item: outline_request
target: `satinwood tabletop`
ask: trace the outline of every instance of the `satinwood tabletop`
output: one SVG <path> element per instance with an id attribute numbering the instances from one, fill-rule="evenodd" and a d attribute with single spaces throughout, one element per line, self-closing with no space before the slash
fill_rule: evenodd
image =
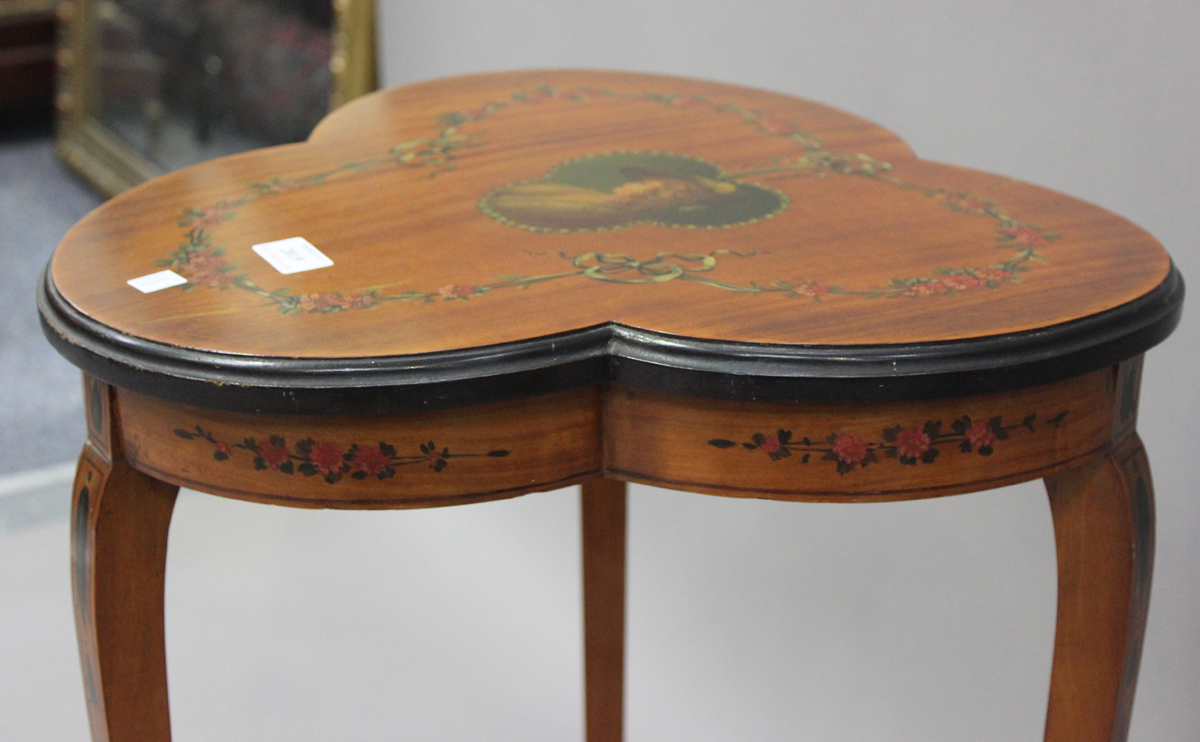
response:
<path id="1" fill-rule="evenodd" d="M 134 381 L 158 396 L 225 407 L 249 406 L 273 411 L 399 409 L 432 404 L 464 404 L 508 393 L 528 394 L 612 379 L 709 396 L 776 400 L 910 398 L 981 392 L 1066 378 L 1133 356 L 1165 337 L 1177 321 L 1183 286 L 1164 249 L 1140 227 L 1095 205 L 1006 177 L 920 160 L 900 138 L 878 125 L 832 108 L 775 93 L 679 78 L 608 72 L 544 71 L 470 76 L 423 83 L 366 96 L 330 114 L 306 143 L 269 148 L 196 165 L 128 191 L 94 211 L 67 235 L 49 267 L 40 302 L 48 336 L 88 372 L 118 384 Z M 254 249 L 296 237 L 315 250 L 297 272 L 285 273 Z M 144 293 L 127 282 L 164 271 L 178 284 Z"/>

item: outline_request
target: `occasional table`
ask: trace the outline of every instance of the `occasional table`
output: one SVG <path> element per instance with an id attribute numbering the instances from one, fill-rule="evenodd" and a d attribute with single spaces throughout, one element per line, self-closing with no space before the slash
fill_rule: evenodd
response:
<path id="1" fill-rule="evenodd" d="M 466 504 L 582 484 L 586 725 L 588 742 L 621 739 L 625 552 L 625 481 L 724 496 L 811 502 L 872 502 L 945 496 L 1044 477 L 1049 492 L 1058 555 L 1059 597 L 1046 741 L 1122 742 L 1127 732 L 1148 602 L 1155 524 L 1150 473 L 1135 427 L 1143 352 L 1167 337 L 1179 320 L 1184 284 L 1163 248 L 1142 229 L 1101 208 L 1005 177 L 919 160 L 897 136 L 863 119 L 811 102 L 748 88 L 640 74 L 542 71 L 471 76 L 423 83 L 366 96 L 330 114 L 306 142 L 240 154 L 175 172 L 128 191 L 88 215 L 64 237 L 37 296 L 46 336 L 84 375 L 88 432 L 73 490 L 72 555 L 76 618 L 93 739 L 111 742 L 162 742 L 170 738 L 163 631 L 163 586 L 168 527 L 178 486 L 248 501 L 309 508 L 384 509 Z"/>

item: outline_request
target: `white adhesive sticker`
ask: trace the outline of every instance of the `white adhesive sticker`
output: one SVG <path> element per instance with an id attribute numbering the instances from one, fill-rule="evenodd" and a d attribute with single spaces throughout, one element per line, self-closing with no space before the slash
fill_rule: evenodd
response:
<path id="1" fill-rule="evenodd" d="M 144 293 L 151 293 L 164 289 L 188 283 L 187 279 L 169 269 L 128 280 L 127 284 Z"/>
<path id="2" fill-rule="evenodd" d="M 253 245 L 252 249 L 280 273 L 284 275 L 332 266 L 334 262 L 301 236 L 276 241 Z"/>

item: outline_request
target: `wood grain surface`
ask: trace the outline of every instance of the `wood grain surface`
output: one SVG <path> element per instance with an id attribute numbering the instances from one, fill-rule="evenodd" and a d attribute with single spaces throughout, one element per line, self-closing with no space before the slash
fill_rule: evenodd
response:
<path id="1" fill-rule="evenodd" d="M 623 724 L 625 628 L 626 534 L 627 494 L 625 482 L 611 479 L 598 479 L 583 483 L 581 490 L 583 592 L 584 600 L 585 742 L 622 742 Z"/>
<path id="2" fill-rule="evenodd" d="M 563 487 L 600 475 L 599 390 L 594 387 L 513 402 L 437 412 L 387 416 L 276 416 L 230 413 L 177 405 L 118 389 L 121 448 L 133 467 L 165 481 L 241 499 L 294 506 L 360 509 L 422 507 L 492 500 Z"/>
<path id="3" fill-rule="evenodd" d="M 1160 245 L 1137 226 L 1098 207 L 1009 178 L 918 160 L 900 139 L 870 122 L 817 104 L 756 90 L 683 79 L 620 73 L 550 71 L 475 76 L 430 82 L 371 95 L 340 109 L 319 126 L 310 142 L 247 153 L 188 168 L 133 189 L 92 212 L 67 235 L 53 259 L 52 279 L 64 298 L 82 313 L 125 334 L 173 346 L 226 353 L 305 358 L 376 357 L 469 348 L 544 336 L 610 322 L 691 338 L 791 345 L 921 343 L 1017 333 L 1094 315 L 1144 296 L 1166 279 L 1171 263 Z M 283 276 L 250 249 L 252 245 L 302 236 L 334 261 L 330 267 Z M 168 268 L 189 280 L 188 285 L 142 295 L 125 281 Z"/>
<path id="4" fill-rule="evenodd" d="M 1067 381 L 1009 393 L 933 401 L 867 405 L 837 404 L 794 405 L 705 400 L 627 387 L 614 387 L 604 399 L 605 472 L 627 480 L 682 490 L 730 496 L 812 501 L 862 501 L 913 499 L 980 490 L 1041 477 L 1066 466 L 1076 465 L 1107 449 L 1112 439 L 1114 370 L 1108 369 Z"/>
<path id="5" fill-rule="evenodd" d="M 784 500 L 841 501 L 916 499 L 976 490 L 1043 477 L 1104 452 L 1122 427 L 1115 424 L 1117 367 L 1061 382 L 1008 393 L 930 401 L 869 404 L 783 404 L 706 400 L 611 384 L 490 405 L 391 415 L 335 416 L 270 415 L 227 412 L 176 404 L 117 389 L 119 448 L 134 467 L 164 481 L 241 499 L 304 507 L 367 508 L 427 507 L 510 497 L 606 476 L 693 492 Z"/>
<path id="6" fill-rule="evenodd" d="M 1148 610 L 1154 550 L 1154 496 L 1146 454 L 1137 434 L 1132 434 L 1111 453 L 1045 480 L 1053 514 L 1058 563 L 1058 596 L 1057 625 L 1045 737 L 1046 742 L 1123 742 L 1127 737 Z"/>
<path id="7" fill-rule="evenodd" d="M 111 464 L 86 443 L 77 469 L 72 510 L 72 578 L 77 632 L 93 742 L 167 742 L 171 740 L 164 635 L 164 586 L 168 529 L 178 488 L 141 473 L 119 458 Z"/>

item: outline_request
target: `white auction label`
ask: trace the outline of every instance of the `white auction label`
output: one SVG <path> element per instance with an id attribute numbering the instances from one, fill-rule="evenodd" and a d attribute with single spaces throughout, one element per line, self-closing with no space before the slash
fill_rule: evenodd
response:
<path id="1" fill-rule="evenodd" d="M 282 274 L 290 274 L 332 266 L 334 262 L 301 236 L 253 245 L 251 249 Z"/>
<path id="2" fill-rule="evenodd" d="M 144 293 L 149 293 L 188 283 L 187 279 L 169 269 L 128 280 L 127 284 Z"/>

